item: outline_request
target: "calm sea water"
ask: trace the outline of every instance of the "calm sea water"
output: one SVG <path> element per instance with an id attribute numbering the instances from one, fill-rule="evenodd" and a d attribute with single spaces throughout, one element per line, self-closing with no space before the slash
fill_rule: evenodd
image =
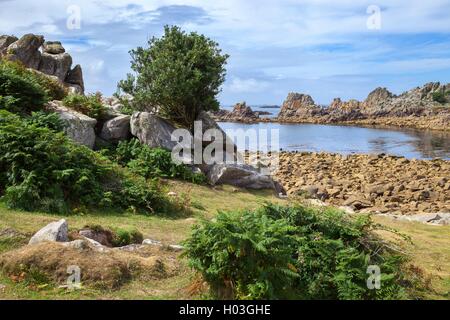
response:
<path id="1" fill-rule="evenodd" d="M 325 152 L 345 154 L 376 154 L 383 153 L 391 155 L 402 156 L 407 158 L 426 159 L 438 158 L 450 160 L 450 133 L 393 128 L 385 129 L 332 125 L 263 123 L 253 124 L 229 123 L 219 123 L 224 130 L 229 129 L 233 130 L 240 129 L 246 130 L 251 129 L 266 129 L 270 140 L 270 129 L 279 129 L 279 148 L 288 151 L 294 151 Z M 256 148 L 248 145 L 245 147 L 253 152 L 257 149 L 264 150 L 267 144 L 260 142 Z M 275 150 L 276 145 L 268 141 L 267 146 L 268 150 Z"/>

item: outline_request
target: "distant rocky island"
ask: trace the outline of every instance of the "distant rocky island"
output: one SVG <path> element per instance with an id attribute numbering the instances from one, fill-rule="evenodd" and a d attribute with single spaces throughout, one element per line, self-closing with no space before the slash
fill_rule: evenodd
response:
<path id="1" fill-rule="evenodd" d="M 371 92 L 364 101 L 353 100 L 343 101 L 339 98 L 335 98 L 329 106 L 321 106 L 315 103 L 310 95 L 298 93 L 290 93 L 284 102 L 279 113 L 276 118 L 262 118 L 247 105 L 237 104 L 232 112 L 221 110 L 212 115 L 217 121 L 228 121 L 249 123 L 258 122 L 303 123 L 372 125 L 383 126 L 393 126 L 450 131 L 450 84 L 441 84 L 437 82 L 432 82 L 405 92 L 400 95 L 396 95 L 384 88 L 378 88 Z"/>

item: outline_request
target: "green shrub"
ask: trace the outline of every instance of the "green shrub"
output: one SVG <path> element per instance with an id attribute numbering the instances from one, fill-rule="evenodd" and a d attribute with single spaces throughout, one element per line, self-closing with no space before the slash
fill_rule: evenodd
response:
<path id="1" fill-rule="evenodd" d="M 406 288 L 409 284 L 402 271 L 405 258 L 391 251 L 373 232 L 374 226 L 369 217 L 363 216 L 352 218 L 337 210 L 325 209 L 320 211 L 299 206 L 285 207 L 273 205 L 267 205 L 259 210 L 241 212 L 219 213 L 215 221 L 204 222 L 202 226 L 197 226 L 186 243 L 186 254 L 190 259 L 190 265 L 201 273 L 210 286 L 214 296 L 221 298 L 254 299 L 402 299 L 407 297 Z M 378 265 L 382 272 L 380 290 L 369 290 L 367 286 L 368 270 L 369 265 Z"/>
<path id="2" fill-rule="evenodd" d="M 17 110 L 4 108 L 2 108 L 13 112 L 28 112 L 31 110 L 40 110 L 45 102 L 48 100 L 61 100 L 67 96 L 67 90 L 59 81 L 36 70 L 28 69 L 18 62 L 13 62 L 4 60 L 0 60 L 0 74 L 1 79 L 0 83 L 3 83 L 3 88 L 0 97 L 14 97 L 17 99 L 22 99 L 17 102 L 18 106 Z M 24 110 L 23 108 L 31 105 L 33 108 Z M 25 101 L 27 103 L 23 106 L 20 105 Z M 32 99 L 36 99 L 34 104 Z"/>
<path id="3" fill-rule="evenodd" d="M 158 148 L 150 148 L 149 146 L 141 144 L 138 139 L 131 139 L 133 140 L 120 142 L 115 152 L 114 158 L 120 164 L 127 167 L 133 172 L 147 178 L 153 178 L 158 177 L 179 179 L 189 181 L 193 183 L 202 184 L 206 182 L 206 177 L 202 174 L 194 173 L 185 164 L 175 164 L 172 160 L 171 153 L 166 150 Z"/>
<path id="4" fill-rule="evenodd" d="M 33 112 L 29 117 L 25 118 L 25 120 L 28 124 L 37 126 L 38 127 L 42 127 L 50 129 L 56 132 L 63 132 L 66 125 L 62 119 L 57 114 L 53 112 L 46 112 L 41 111 L 37 112 Z"/>
<path id="5" fill-rule="evenodd" d="M 40 85 L 44 88 L 50 100 L 62 100 L 68 95 L 68 91 L 59 81 L 40 72 L 30 69 L 32 70 L 26 70 L 34 75 L 31 76 L 35 77 Z"/>
<path id="6" fill-rule="evenodd" d="M 54 212 L 66 212 L 72 207 L 81 206 L 90 206 L 98 208 L 109 207 L 127 209 L 131 207 L 148 212 L 163 211 L 170 205 L 158 186 L 157 181 L 147 181 L 143 178 L 135 176 L 111 162 L 106 158 L 83 146 L 76 145 L 61 133 L 31 124 L 17 116 L 5 111 L 0 111 L 0 189 L 8 206 L 30 211 L 39 210 Z"/>
<path id="7" fill-rule="evenodd" d="M 92 118 L 100 119 L 105 115 L 106 109 L 102 101 L 102 95 L 99 93 L 93 94 L 87 96 L 76 94 L 71 94 L 67 96 L 67 97 L 63 99 L 63 103 L 65 106 L 84 114 Z"/>
<path id="8" fill-rule="evenodd" d="M 175 26 L 165 26 L 164 35 L 160 38 L 153 37 L 148 43 L 148 48 L 141 47 L 131 51 L 132 61 L 132 69 L 137 76 L 129 74 L 126 80 L 121 81 L 118 85 L 118 94 L 122 92 L 130 94 L 134 97 L 133 105 L 140 110 L 154 109 L 162 116 L 188 128 L 193 128 L 194 121 L 202 110 L 218 110 L 219 104 L 216 98 L 225 79 L 225 65 L 229 55 L 223 55 L 216 42 L 194 32 L 188 34 Z"/>
<path id="9" fill-rule="evenodd" d="M 36 111 L 41 110 L 46 102 L 50 99 L 36 77 L 32 76 L 32 72 L 22 72 L 18 65 L 11 63 L 2 61 L 0 64 L 0 108 L 15 113 L 20 113 L 24 114 Z"/>
<path id="10" fill-rule="evenodd" d="M 115 233 L 112 245 L 113 244 L 114 247 L 120 247 L 132 244 L 142 244 L 143 240 L 144 240 L 143 237 L 142 233 L 135 229 L 131 230 L 118 229 Z"/>
<path id="11" fill-rule="evenodd" d="M 446 93 L 439 91 L 435 91 L 437 92 L 433 92 L 432 97 L 433 101 L 437 102 L 442 103 L 442 104 L 447 102 L 447 99 L 448 93 Z"/>

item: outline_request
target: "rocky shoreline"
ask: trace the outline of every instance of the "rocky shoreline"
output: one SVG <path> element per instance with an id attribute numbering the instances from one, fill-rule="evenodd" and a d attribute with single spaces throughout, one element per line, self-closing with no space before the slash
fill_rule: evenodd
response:
<path id="1" fill-rule="evenodd" d="M 347 156 L 325 153 L 310 153 L 280 152 L 279 157 L 279 169 L 274 173 L 274 177 L 284 188 L 290 197 L 296 196 L 317 199 L 334 206 L 340 206 L 351 211 L 355 211 L 379 213 L 388 213 L 392 215 L 410 215 L 428 213 L 450 213 L 450 161 L 440 160 L 410 160 L 400 157 L 381 155 L 351 155 Z"/>
<path id="2" fill-rule="evenodd" d="M 337 97 L 329 106 L 321 106 L 315 103 L 311 96 L 298 93 L 290 93 L 284 102 L 277 118 L 262 118 L 248 106 L 244 105 L 245 109 L 239 103 L 231 112 L 222 110 L 213 114 L 213 118 L 217 121 L 251 123 L 264 122 L 287 123 L 341 124 L 350 125 L 390 126 L 431 130 L 450 131 L 450 84 L 442 84 L 437 82 L 426 84 L 395 96 L 385 88 L 378 88 L 371 92 L 364 101 L 350 100 L 346 102 Z"/>

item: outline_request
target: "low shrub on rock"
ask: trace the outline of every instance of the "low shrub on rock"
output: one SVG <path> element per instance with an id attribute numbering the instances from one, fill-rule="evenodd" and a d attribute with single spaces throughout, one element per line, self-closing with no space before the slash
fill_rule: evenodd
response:
<path id="1" fill-rule="evenodd" d="M 48 102 L 49 98 L 46 91 L 40 84 L 37 77 L 34 77 L 32 72 L 29 72 L 19 65 L 8 62 L 2 61 L 0 63 L 0 108 L 11 112 L 23 114 L 41 110 L 46 102 Z"/>
<path id="2" fill-rule="evenodd" d="M 325 209 L 320 211 L 299 206 L 286 207 L 273 205 L 267 205 L 259 210 L 253 211 L 220 213 L 214 221 L 209 221 L 195 228 L 191 237 L 185 244 L 191 266 L 201 273 L 210 286 L 213 295 L 218 298 L 237 299 L 400 299 L 407 298 L 407 289 L 410 284 L 402 270 L 406 258 L 394 252 L 380 239 L 374 233 L 375 226 L 367 216 L 352 218 L 335 209 Z M 369 290 L 367 283 L 369 277 L 368 266 L 377 265 L 381 272 L 381 288 L 377 290 Z"/>
<path id="3" fill-rule="evenodd" d="M 133 172 L 142 176 L 148 179 L 158 177 L 179 179 L 189 181 L 193 183 L 201 184 L 206 182 L 206 177 L 202 174 L 193 172 L 190 168 L 183 164 L 175 164 L 172 160 L 171 154 L 169 151 L 159 148 L 150 148 L 149 146 L 141 144 L 138 139 L 131 139 L 133 140 L 120 142 L 114 154 L 113 158 L 120 164 L 128 168 Z"/>
<path id="4" fill-rule="evenodd" d="M 141 177 L 137 177 L 116 165 L 106 158 L 83 146 L 76 145 L 62 134 L 28 121 L 6 111 L 0 111 L 0 191 L 9 207 L 31 211 L 40 210 L 52 212 L 67 212 L 72 207 L 81 206 L 110 207 L 127 209 L 131 207 L 137 210 L 143 210 L 147 212 L 163 211 L 167 209 L 168 203 L 156 181 L 146 181 Z"/>
<path id="5" fill-rule="evenodd" d="M 63 132 L 66 125 L 64 121 L 60 118 L 58 114 L 51 112 L 37 111 L 39 112 L 33 112 L 30 116 L 25 118 L 25 120 L 28 124 L 33 125 L 37 127 L 42 127 L 47 128 L 56 132 Z"/>
<path id="6" fill-rule="evenodd" d="M 106 111 L 106 109 L 102 101 L 102 95 L 99 93 L 96 94 L 86 95 L 72 94 L 69 95 L 63 99 L 63 104 L 67 107 L 77 111 L 86 115 L 92 118 L 101 119 Z"/>
<path id="7" fill-rule="evenodd" d="M 29 113 L 33 111 L 41 110 L 46 102 L 50 100 L 62 100 L 67 94 L 67 89 L 60 83 L 56 80 L 35 70 L 29 69 L 17 62 L 12 62 L 4 60 L 0 60 L 0 108 L 17 113 Z"/>

